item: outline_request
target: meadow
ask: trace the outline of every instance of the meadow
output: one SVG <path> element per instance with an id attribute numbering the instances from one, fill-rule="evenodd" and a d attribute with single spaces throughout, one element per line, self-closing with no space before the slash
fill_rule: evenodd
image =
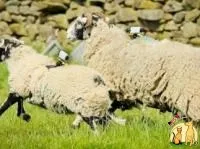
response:
<path id="1" fill-rule="evenodd" d="M 174 145 L 169 143 L 169 138 L 170 126 L 166 123 L 173 118 L 171 113 L 161 113 L 157 110 L 149 108 L 142 112 L 141 110 L 135 109 L 130 110 L 123 112 L 117 110 L 117 115 L 127 119 L 127 124 L 123 126 L 118 125 L 112 122 L 104 129 L 100 127 L 100 134 L 95 136 L 86 124 L 82 124 L 79 129 L 73 129 L 71 125 L 74 119 L 74 114 L 64 115 L 55 113 L 41 108 L 36 106 L 30 105 L 29 103 L 25 103 L 26 110 L 32 117 L 31 121 L 28 123 L 20 119 L 16 115 L 16 104 L 0 117 L 0 149 L 168 149 L 179 148 L 183 149 L 188 148 L 200 149 L 200 144 L 191 147 L 183 145 Z M 8 93 L 8 87 L 7 80 L 8 72 L 4 64 L 0 64 L 0 103 L 1 105 L 6 98 Z"/>

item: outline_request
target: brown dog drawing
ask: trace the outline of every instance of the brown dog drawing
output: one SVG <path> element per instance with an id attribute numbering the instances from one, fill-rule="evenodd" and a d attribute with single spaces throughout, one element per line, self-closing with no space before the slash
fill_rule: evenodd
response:
<path id="1" fill-rule="evenodd" d="M 174 134 L 173 143 L 177 145 L 180 144 L 181 144 L 182 136 L 181 131 L 182 133 L 182 127 L 177 127 L 177 134 L 176 135 L 173 133 Z"/>
<path id="2" fill-rule="evenodd" d="M 195 136 L 193 126 L 193 122 L 192 121 L 190 122 L 186 122 L 185 125 L 189 127 L 188 128 L 186 132 L 186 136 L 185 140 L 186 146 L 188 142 L 190 142 L 190 146 L 192 146 L 193 145 L 195 140 Z"/>

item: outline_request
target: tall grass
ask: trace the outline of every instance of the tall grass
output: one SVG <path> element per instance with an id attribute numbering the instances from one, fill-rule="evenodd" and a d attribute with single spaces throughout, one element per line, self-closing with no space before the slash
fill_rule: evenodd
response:
<path id="1" fill-rule="evenodd" d="M 71 128 L 71 124 L 74 119 L 74 115 L 67 115 L 57 114 L 47 110 L 25 103 L 25 107 L 27 111 L 32 117 L 31 121 L 27 123 L 23 121 L 16 116 L 16 106 L 14 106 L 10 109 L 3 115 L 0 118 L 0 149 L 155 149 L 188 148 L 187 146 L 180 146 L 170 145 L 169 140 L 169 127 L 167 123 L 171 118 L 171 114 L 169 113 L 160 114 L 158 110 L 148 109 L 143 113 L 139 110 L 135 109 L 128 111 L 123 112 L 117 111 L 117 115 L 119 115 L 127 119 L 127 124 L 123 126 L 118 125 L 111 122 L 104 130 L 100 128 L 100 134 L 97 136 L 93 134 L 86 124 L 82 124 L 79 129 L 75 130 Z M 8 93 L 7 78 L 8 73 L 5 65 L 0 64 L 0 104 L 5 100 Z M 199 149 L 200 147 L 199 145 L 190 148 Z"/>

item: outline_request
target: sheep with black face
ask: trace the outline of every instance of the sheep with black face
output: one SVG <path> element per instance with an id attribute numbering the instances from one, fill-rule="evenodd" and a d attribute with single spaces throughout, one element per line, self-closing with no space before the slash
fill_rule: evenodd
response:
<path id="1" fill-rule="evenodd" d="M 8 98 L 5 103 L 1 106 L 0 111 L 1 116 L 12 104 L 18 103 L 18 108 L 17 115 L 23 118 L 23 120 L 30 121 L 30 115 L 26 113 L 23 104 L 23 100 L 27 98 L 31 98 L 28 101 L 32 103 L 60 113 L 65 113 L 70 111 L 78 115 L 73 123 L 74 127 L 78 127 L 82 120 L 89 124 L 92 129 L 95 129 L 95 122 L 100 121 L 109 120 L 111 116 L 110 117 L 108 111 L 111 103 L 110 96 L 110 90 L 104 82 L 104 80 L 99 73 L 92 69 L 87 67 L 75 65 L 67 65 L 48 69 L 48 65 L 55 65 L 55 62 L 50 58 L 46 56 L 38 54 L 30 47 L 25 45 L 20 41 L 14 38 L 8 39 L 1 39 L 0 55 L 1 61 L 5 60 L 8 66 L 9 74 L 9 85 L 10 89 Z"/>
<path id="2" fill-rule="evenodd" d="M 134 40 L 130 40 L 130 38 L 125 31 L 113 25 L 112 27 L 101 17 L 99 15 L 98 19 L 93 19 L 97 15 L 89 14 L 92 16 L 88 17 L 83 15 L 77 18 L 68 28 L 67 35 L 68 39 L 77 40 L 85 39 L 84 56 L 84 61 L 88 66 L 97 70 L 104 76 L 106 82 L 111 89 L 115 91 L 112 96 L 117 98 L 112 105 L 112 112 L 117 108 L 125 108 L 138 103 L 140 104 L 144 104 L 151 107 L 158 108 L 163 112 L 166 111 L 175 111 L 180 110 L 185 115 L 197 122 L 200 118 L 200 73 L 199 69 L 200 65 L 200 52 L 199 48 L 192 47 L 192 46 L 172 41 L 166 40 L 154 43 L 148 43 L 138 39 Z M 81 21 L 81 25 L 78 29 L 82 28 L 82 35 L 87 35 L 80 38 L 76 33 L 77 29 L 76 24 Z M 91 25 L 86 25 L 88 23 Z"/>

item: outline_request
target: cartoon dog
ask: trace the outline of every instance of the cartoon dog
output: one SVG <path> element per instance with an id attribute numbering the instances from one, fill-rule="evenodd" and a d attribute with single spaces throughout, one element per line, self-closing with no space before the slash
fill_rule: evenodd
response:
<path id="1" fill-rule="evenodd" d="M 177 145 L 180 144 L 181 144 L 182 136 L 181 131 L 182 133 L 182 127 L 177 127 L 177 134 L 176 135 L 173 133 L 174 134 L 173 143 Z"/>
<path id="2" fill-rule="evenodd" d="M 192 121 L 190 122 L 186 122 L 185 125 L 189 127 L 188 128 L 186 132 L 186 136 L 185 140 L 186 146 L 188 142 L 190 142 L 190 146 L 192 146 L 194 144 L 195 140 L 195 136 L 193 126 L 193 122 Z"/>

